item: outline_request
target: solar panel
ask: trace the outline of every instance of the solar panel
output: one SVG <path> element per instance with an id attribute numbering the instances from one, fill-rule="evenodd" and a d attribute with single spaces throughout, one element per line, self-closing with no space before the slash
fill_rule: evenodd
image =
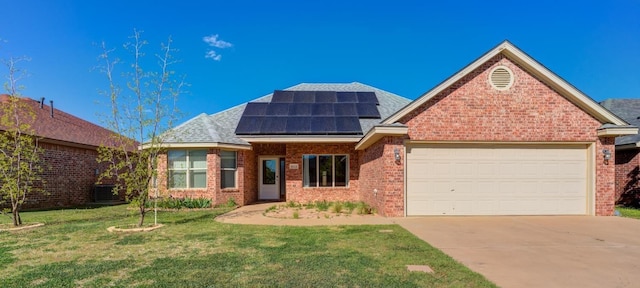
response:
<path id="1" fill-rule="evenodd" d="M 315 91 L 295 91 L 293 99 L 294 104 L 295 103 L 315 103 Z"/>
<path id="2" fill-rule="evenodd" d="M 275 90 L 272 97 L 271 102 L 272 103 L 289 103 L 293 102 L 294 95 L 294 91 Z"/>
<path id="3" fill-rule="evenodd" d="M 260 134 L 282 134 L 286 133 L 286 129 L 287 119 L 289 117 L 265 117 L 262 122 L 261 128 L 260 130 Z"/>
<path id="4" fill-rule="evenodd" d="M 288 116 L 289 114 L 289 108 L 290 104 L 288 103 L 269 103 L 267 107 L 265 115 L 268 116 Z"/>
<path id="5" fill-rule="evenodd" d="M 336 131 L 337 133 L 342 134 L 361 134 L 362 130 L 358 117 L 335 117 Z"/>
<path id="6" fill-rule="evenodd" d="M 336 132 L 336 122 L 334 117 L 313 117 L 311 120 L 311 133 L 316 134 L 335 134 Z"/>
<path id="7" fill-rule="evenodd" d="M 314 103 L 316 104 L 312 104 L 312 115 L 315 116 L 335 116 L 333 104 L 327 103 Z"/>
<path id="8" fill-rule="evenodd" d="M 257 102 L 253 102 L 255 103 L 247 103 L 247 104 L 243 113 L 243 115 L 248 116 L 260 116 L 265 115 L 266 110 L 269 103 L 265 102 L 263 103 Z"/>
<path id="9" fill-rule="evenodd" d="M 310 116 L 311 114 L 311 109 L 313 104 L 307 103 L 294 103 L 290 105 L 289 112 L 289 116 Z"/>
<path id="10" fill-rule="evenodd" d="M 335 103 L 333 104 L 334 108 L 334 111 L 336 116 L 358 116 L 358 112 L 356 108 L 356 104 L 354 103 Z"/>
<path id="11" fill-rule="evenodd" d="M 337 92 L 336 94 L 337 100 L 337 102 L 344 103 L 354 103 L 358 102 L 358 100 L 356 92 Z"/>
<path id="12" fill-rule="evenodd" d="M 286 121 L 286 134 L 309 134 L 311 131 L 311 118 L 309 117 L 288 117 Z"/>
<path id="13" fill-rule="evenodd" d="M 315 102 L 318 103 L 335 103 L 337 99 L 335 91 L 316 91 L 315 98 Z"/>
<path id="14" fill-rule="evenodd" d="M 355 104 L 357 111 L 358 116 L 361 118 L 373 118 L 377 119 L 381 118 L 379 111 L 376 104 L 374 103 L 358 103 L 356 104 Z"/>
<path id="15" fill-rule="evenodd" d="M 260 117 L 242 116 L 236 128 L 235 134 L 244 135 L 259 134 L 261 131 L 261 125 L 263 121 L 264 117 Z"/>
<path id="16" fill-rule="evenodd" d="M 357 96 L 359 104 L 360 103 L 372 103 L 379 104 L 378 101 L 378 100 L 374 92 L 357 92 Z"/>

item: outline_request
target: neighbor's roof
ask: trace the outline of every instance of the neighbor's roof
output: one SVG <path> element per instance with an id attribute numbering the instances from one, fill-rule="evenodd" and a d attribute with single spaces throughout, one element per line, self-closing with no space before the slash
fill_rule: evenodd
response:
<path id="1" fill-rule="evenodd" d="M 601 102 L 600 105 L 612 112 L 633 126 L 640 127 L 640 99 L 608 99 Z M 617 137 L 614 144 L 618 145 L 632 144 L 635 143 L 640 142 L 640 134 L 633 135 Z"/>
<path id="2" fill-rule="evenodd" d="M 164 135 L 167 137 L 163 141 L 168 144 L 175 143 L 221 143 L 235 145 L 249 145 L 249 143 L 237 137 L 235 133 L 235 130 L 245 109 L 246 103 L 242 104 L 212 115 L 201 114 L 176 127 Z M 357 82 L 351 83 L 302 83 L 283 90 L 308 91 L 366 92 L 368 91 L 375 92 L 379 103 L 378 109 L 382 119 L 360 119 L 362 130 L 365 133 L 398 110 L 411 102 L 411 100 L 383 90 Z M 262 97 L 255 99 L 249 102 L 270 102 L 273 92 Z"/>
<path id="3" fill-rule="evenodd" d="M 64 142 L 71 144 L 78 144 L 98 147 L 102 145 L 109 146 L 113 146 L 115 133 L 107 129 L 54 108 L 52 117 L 52 110 L 50 105 L 43 105 L 40 109 L 40 102 L 29 98 L 24 97 L 20 99 L 26 104 L 30 106 L 35 114 L 35 121 L 31 127 L 37 136 L 47 139 Z M 0 103 L 4 105 L 10 96 L 3 93 L 0 97 Z"/>

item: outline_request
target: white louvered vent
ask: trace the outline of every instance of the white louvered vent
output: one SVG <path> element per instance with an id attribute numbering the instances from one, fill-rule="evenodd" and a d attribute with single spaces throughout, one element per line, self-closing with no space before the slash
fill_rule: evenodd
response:
<path id="1" fill-rule="evenodd" d="M 500 90 L 504 90 L 509 89 L 513 82 L 513 76 L 511 72 L 508 68 L 501 66 L 502 67 L 497 67 L 491 72 L 490 77 L 490 82 L 492 86 L 496 89 Z"/>

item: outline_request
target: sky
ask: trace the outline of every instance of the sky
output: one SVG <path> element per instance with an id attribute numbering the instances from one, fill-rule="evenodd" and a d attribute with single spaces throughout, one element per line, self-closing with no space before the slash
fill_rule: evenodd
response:
<path id="1" fill-rule="evenodd" d="M 11 0 L 0 0 L 4 22 L 0 27 L 0 58 L 27 56 L 31 61 L 18 63 L 29 75 L 18 83 L 24 86 L 23 95 L 36 99 L 53 100 L 56 108 L 97 124 L 103 125 L 101 112 L 109 109 L 99 91 L 109 88 L 105 75 L 96 70 L 103 40 L 127 64 L 127 54 L 121 49 L 135 29 L 143 31 L 142 38 L 149 43 L 145 48 L 146 55 L 151 57 L 170 36 L 173 47 L 179 49 L 173 56 L 180 61 L 173 68 L 177 75 L 183 75 L 190 86 L 177 102 L 184 121 L 203 113 L 212 114 L 299 83 L 361 82 L 412 99 L 417 98 L 506 39 L 596 101 L 612 98 L 640 98 L 640 0 L 614 1 L 510 1 L 379 1 L 375 0 L 269 1 L 173 1 Z M 0 76 L 7 76 L 7 67 L 0 67 Z"/>

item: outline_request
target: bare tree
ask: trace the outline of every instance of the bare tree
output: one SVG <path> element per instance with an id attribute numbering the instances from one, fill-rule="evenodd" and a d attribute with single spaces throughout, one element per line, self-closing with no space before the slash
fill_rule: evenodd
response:
<path id="1" fill-rule="evenodd" d="M 43 171 L 42 162 L 43 150 L 39 145 L 39 140 L 33 128 L 36 118 L 31 99 L 21 98 L 20 92 L 23 88 L 18 85 L 19 80 L 26 76 L 26 72 L 18 67 L 18 63 L 30 60 L 25 57 L 11 58 L 2 61 L 8 71 L 4 85 L 4 89 L 8 94 L 0 99 L 0 179 L 0 204 L 10 203 L 11 209 L 11 216 L 14 226 L 22 225 L 22 220 L 20 216 L 20 210 L 29 196 L 35 193 L 46 193 L 42 188 L 43 182 L 41 176 Z"/>
<path id="2" fill-rule="evenodd" d="M 176 104 L 178 96 L 182 94 L 185 86 L 184 77 L 179 77 L 170 69 L 176 62 L 171 55 L 176 51 L 172 46 L 171 36 L 166 43 L 161 44 L 160 52 L 154 56 L 157 67 L 147 68 L 148 61 L 143 50 L 148 43 L 141 38 L 141 32 L 135 29 L 130 42 L 123 47 L 132 59 L 126 70 L 117 77 L 116 68 L 123 64 L 119 58 L 113 56 L 118 50 L 108 48 L 104 42 L 101 44 L 102 52 L 99 57 L 101 72 L 107 77 L 109 88 L 101 93 L 109 98 L 110 113 L 104 117 L 107 127 L 117 133 L 112 146 L 104 146 L 99 148 L 98 162 L 107 163 L 108 168 L 100 175 L 99 180 L 112 179 L 116 182 L 114 193 L 124 191 L 127 201 L 137 208 L 139 212 L 138 226 L 143 226 L 152 178 L 158 176 L 152 164 L 163 149 L 161 133 L 173 126 L 178 114 Z M 123 89 L 120 83 L 126 83 Z"/>

